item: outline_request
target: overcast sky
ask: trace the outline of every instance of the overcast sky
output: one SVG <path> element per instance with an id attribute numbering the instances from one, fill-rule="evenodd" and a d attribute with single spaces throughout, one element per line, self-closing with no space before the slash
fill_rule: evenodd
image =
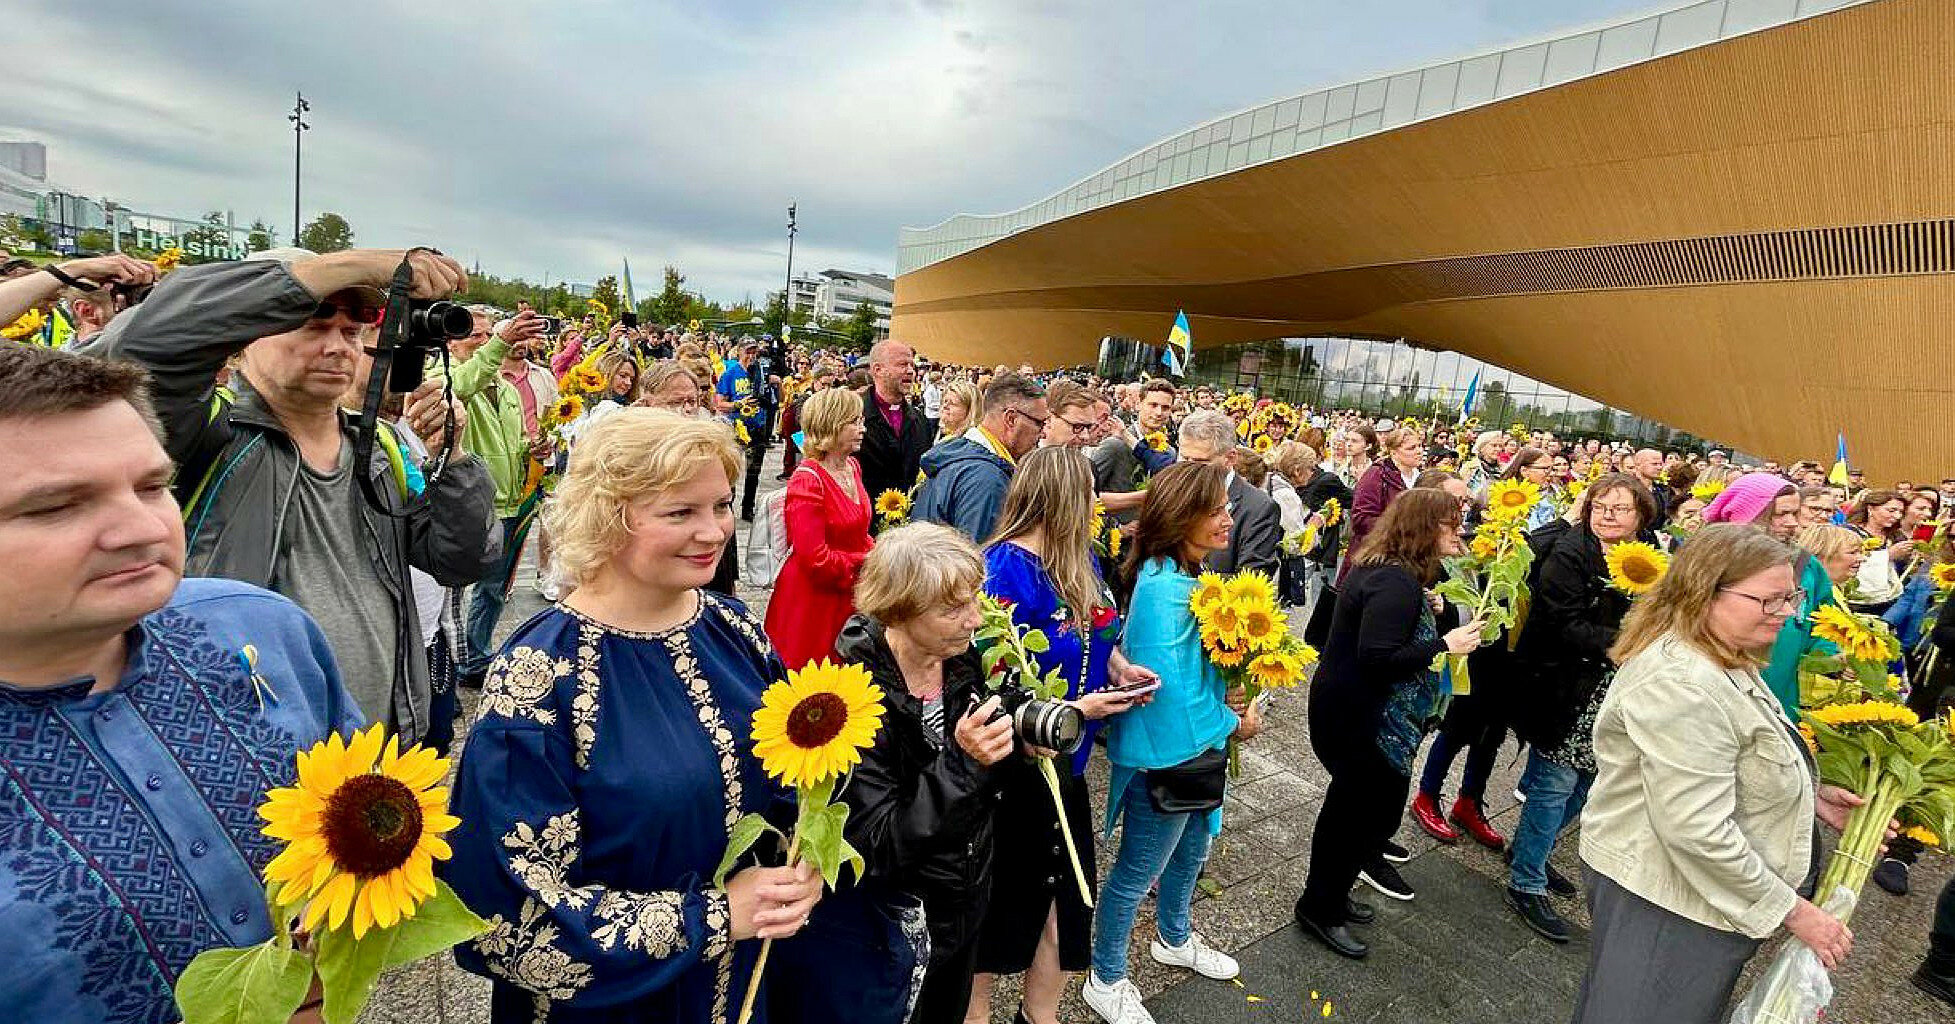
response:
<path id="1" fill-rule="evenodd" d="M 440 0 L 415 4 L 344 0 L 319 3 L 6 0 L 10 66 L 0 89 L 0 138 L 45 141 L 51 182 L 143 210 L 189 217 L 220 208 L 291 230 L 292 136 L 285 118 L 298 87 L 314 105 L 305 149 L 304 218 L 335 210 L 351 221 L 360 245 L 430 244 L 500 275 L 591 282 L 630 258 L 639 298 L 657 289 L 660 266 L 678 265 L 692 289 L 726 301 L 779 288 L 785 265 L 785 205 L 799 203 L 796 267 L 893 271 L 896 228 L 932 224 L 955 212 L 992 213 L 1033 202 L 1167 135 L 1254 103 L 1651 10 L 1657 0 L 1209 0 L 873 0 L 869 2 Z"/>

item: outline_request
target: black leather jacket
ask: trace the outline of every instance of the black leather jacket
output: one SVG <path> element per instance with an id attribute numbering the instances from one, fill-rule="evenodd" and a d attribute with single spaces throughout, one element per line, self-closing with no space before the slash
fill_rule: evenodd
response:
<path id="1" fill-rule="evenodd" d="M 1530 611 L 1512 662 L 1528 681 L 1517 696 L 1514 723 L 1516 734 L 1544 749 L 1556 748 L 1565 740 L 1597 689 L 1616 668 L 1608 657 L 1631 599 L 1611 586 L 1600 540 L 1583 525 L 1562 532 L 1543 556 L 1535 578 Z M 1634 539 L 1647 541 L 1653 538 L 1646 531 Z"/>
<path id="2" fill-rule="evenodd" d="M 850 809 L 845 835 L 866 862 L 865 887 L 893 889 L 923 901 L 933 944 L 940 949 L 962 948 L 979 926 L 988 893 L 997 788 L 989 771 L 968 758 L 949 736 L 939 739 L 923 724 L 922 702 L 909 693 L 880 624 L 860 613 L 850 618 L 837 641 L 837 651 L 846 661 L 867 667 L 883 693 L 885 712 L 874 746 L 867 750 L 842 794 Z M 947 734 L 980 696 L 981 662 L 974 649 L 945 663 L 943 696 Z"/>

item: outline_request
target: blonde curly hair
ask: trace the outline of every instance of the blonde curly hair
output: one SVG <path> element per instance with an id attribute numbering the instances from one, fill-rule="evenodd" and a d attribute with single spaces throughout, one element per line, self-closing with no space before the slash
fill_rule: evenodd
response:
<path id="1" fill-rule="evenodd" d="M 633 503 L 678 485 L 708 466 L 717 465 L 731 482 L 740 476 L 741 454 L 728 421 L 687 417 L 667 410 L 633 407 L 620 410 L 590 427 L 573 447 L 568 470 L 543 512 L 544 523 L 555 545 L 556 567 L 579 585 L 586 583 L 623 547 L 629 532 L 625 510 Z"/>

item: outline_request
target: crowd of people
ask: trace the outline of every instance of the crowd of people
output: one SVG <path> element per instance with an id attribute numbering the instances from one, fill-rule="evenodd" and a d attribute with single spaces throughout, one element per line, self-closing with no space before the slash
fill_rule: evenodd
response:
<path id="1" fill-rule="evenodd" d="M 1401 824 L 1508 855 L 1507 906 L 1549 942 L 1571 937 L 1557 902 L 1585 895 L 1595 925 L 1576 1021 L 1720 1021 L 1742 966 L 1783 930 L 1837 966 L 1852 934 L 1811 900 L 1820 820 L 1840 828 L 1856 797 L 1817 781 L 1800 734 L 1800 660 L 1814 649 L 1812 614 L 1835 598 L 1893 624 L 1911 704 L 1926 717 L 1955 703 L 1955 623 L 1943 577 L 1955 478 L 1874 486 L 1860 475 L 1524 429 L 1386 419 L 1159 377 L 1112 383 L 1090 373 L 928 363 L 897 339 L 857 356 L 747 336 L 467 306 L 471 326 L 378 409 L 363 408 L 401 280 L 418 302 L 466 294 L 467 274 L 438 251 L 272 252 L 169 272 L 119 255 L 11 268 L 0 282 L 0 322 L 68 320 L 70 331 L 0 344 L 0 560 L 21 572 L 0 602 L 0 882 L 0 1001 L 36 1022 L 174 1021 L 171 985 L 199 950 L 260 942 L 274 929 L 260 879 L 275 850 L 256 814 L 268 790 L 293 783 L 295 752 L 365 724 L 446 753 L 463 730 L 442 876 L 491 929 L 455 951 L 462 967 L 491 979 L 495 1021 L 729 1020 L 770 939 L 762 1020 L 988 1022 L 998 976 L 1024 975 L 1017 1022 L 1054 1024 L 1071 975 L 1107 1024 L 1151 1024 L 1129 968 L 1139 907 L 1153 899 L 1152 960 L 1217 980 L 1239 971 L 1195 926 L 1196 888 L 1222 820 L 1221 752 L 1258 736 L 1266 714 L 1207 657 L 1190 597 L 1213 574 L 1263 572 L 1322 653 L 1308 692 L 1308 736 L 1329 777 L 1294 915 L 1300 930 L 1343 957 L 1364 959 L 1377 909 L 1356 891 L 1409 902 Z M 823 661 L 863 666 L 883 692 L 882 728 L 839 793 L 863 870 L 837 889 L 763 842 L 716 885 L 713 871 L 744 813 L 791 823 L 795 806 L 747 742 L 766 687 Z M 1517 484 L 1542 495 L 1521 524 L 1534 555 L 1530 617 L 1513 642 L 1483 643 L 1483 621 L 1433 592 L 1446 563 L 1476 543 L 1492 495 Z M 988 600 L 1047 641 L 1030 653 L 1079 723 L 1058 750 L 1026 740 L 973 641 Z M 1955 891 L 1944 890 L 1916 985 L 1955 1004 Z M 1640 541 L 1672 553 L 1663 581 L 1635 599 L 1609 585 L 1611 551 Z M 1512 837 L 1491 823 L 1484 801 L 1498 752 L 1512 739 L 1527 749 Z M 548 608 L 494 643 L 527 549 Z M 1896 839 L 1874 878 L 1901 893 L 1919 845 Z M 1583 879 L 1565 877 L 1548 857 L 1578 821 Z M 1119 832 L 1105 878 L 1069 844 Z M 1442 701 L 1446 655 L 1472 665 L 1472 691 Z M 1112 782 L 1097 814 L 1085 769 L 1104 757 Z M 736 596 L 741 580 L 772 593 L 760 617 Z M 760 482 L 777 445 L 785 487 Z M 470 722 L 457 691 L 479 691 Z"/>

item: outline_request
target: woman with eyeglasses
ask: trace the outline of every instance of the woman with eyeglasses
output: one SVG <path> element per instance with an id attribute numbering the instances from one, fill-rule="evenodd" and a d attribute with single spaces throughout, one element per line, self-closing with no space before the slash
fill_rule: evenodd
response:
<path id="1" fill-rule="evenodd" d="M 1657 514 L 1654 494 L 1632 473 L 1601 476 L 1582 496 L 1577 525 L 1560 534 L 1542 557 L 1534 582 L 1529 618 L 1515 648 L 1513 665 L 1524 677 L 1524 699 L 1514 701 L 1511 712 L 1516 733 L 1531 746 L 1519 789 L 1527 798 L 1514 831 L 1505 901 L 1531 929 L 1554 943 L 1568 942 L 1570 930 L 1547 896 L 1574 897 L 1580 890 L 1547 862 L 1560 834 L 1578 818 L 1596 773 L 1590 732 L 1615 670 L 1607 653 L 1630 606 L 1630 596 L 1611 584 L 1607 556 L 1617 545 L 1635 541 L 1654 542 L 1648 527 Z"/>
<path id="2" fill-rule="evenodd" d="M 1792 548 L 1757 528 L 1716 523 L 1701 530 L 1627 616 L 1608 654 L 1620 667 L 1593 727 L 1596 775 L 1582 821 L 1579 850 L 1587 872 L 1592 929 L 1590 962 L 1574 1015 L 1575 1024 L 1660 1021 L 1694 1024 L 1721 1022 L 1739 975 L 1761 944 L 1783 927 L 1814 951 L 1827 969 L 1837 969 L 1853 945 L 1850 930 L 1807 898 L 1817 869 L 1815 816 L 1840 829 L 1859 797 L 1819 783 L 1807 748 L 1757 669 L 1786 622 L 1803 604 Z"/>

